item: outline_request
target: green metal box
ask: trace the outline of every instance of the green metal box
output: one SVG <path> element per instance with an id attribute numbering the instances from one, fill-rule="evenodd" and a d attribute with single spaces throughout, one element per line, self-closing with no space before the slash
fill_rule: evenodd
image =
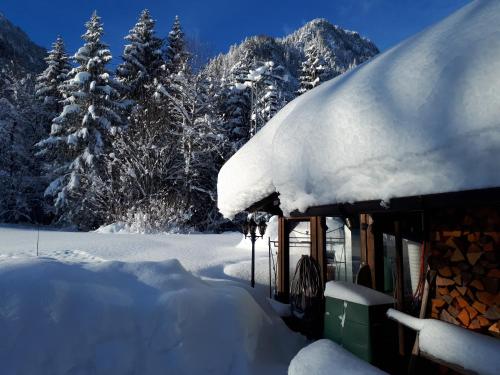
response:
<path id="1" fill-rule="evenodd" d="M 377 298 L 365 298 L 367 288 L 352 284 L 348 285 L 334 281 L 330 288 L 342 288 L 342 293 L 325 293 L 324 337 L 334 341 L 360 358 L 373 364 L 384 367 L 393 355 L 395 351 L 396 333 L 394 324 L 388 320 L 385 314 L 389 307 L 393 307 L 392 298 L 386 295 L 376 296 L 373 289 L 367 293 Z M 347 294 L 345 291 L 346 287 L 349 289 Z M 358 298 L 360 293 L 363 298 Z"/>

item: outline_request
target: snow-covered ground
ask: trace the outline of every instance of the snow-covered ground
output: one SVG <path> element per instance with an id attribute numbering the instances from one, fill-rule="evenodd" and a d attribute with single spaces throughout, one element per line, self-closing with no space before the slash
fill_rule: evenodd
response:
<path id="1" fill-rule="evenodd" d="M 307 341 L 288 329 L 266 301 L 268 287 L 267 248 L 261 243 L 257 251 L 257 283 L 255 291 L 248 287 L 249 249 L 241 245 L 241 235 L 237 233 L 214 235 L 153 235 L 88 233 L 41 230 L 39 234 L 39 256 L 36 257 L 37 229 L 14 226 L 0 226 L 0 329 L 2 336 L 0 343 L 0 374 L 123 374 L 127 373 L 144 374 L 172 373 L 181 374 L 285 374 L 291 359 Z"/>

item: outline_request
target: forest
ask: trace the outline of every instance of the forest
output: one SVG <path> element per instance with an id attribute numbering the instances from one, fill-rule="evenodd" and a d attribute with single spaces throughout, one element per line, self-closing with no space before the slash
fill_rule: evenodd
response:
<path id="1" fill-rule="evenodd" d="M 125 38 L 123 53 L 113 68 L 111 52 L 104 40 L 104 25 L 95 11 L 86 23 L 81 46 L 73 56 L 67 53 L 62 36 L 56 39 L 46 56 L 43 72 L 20 70 L 15 63 L 3 64 L 0 81 L 0 222 L 40 223 L 91 231 L 105 224 L 122 223 L 132 232 L 166 232 L 220 231 L 232 225 L 218 213 L 216 201 L 217 173 L 223 164 L 285 105 L 297 96 L 367 60 L 379 51 L 373 44 L 356 33 L 346 31 L 323 20 L 314 20 L 286 38 L 250 37 L 240 45 L 200 65 L 197 50 L 189 44 L 183 32 L 180 19 L 176 17 L 166 39 L 155 33 L 155 21 L 148 10 L 144 10 Z"/>

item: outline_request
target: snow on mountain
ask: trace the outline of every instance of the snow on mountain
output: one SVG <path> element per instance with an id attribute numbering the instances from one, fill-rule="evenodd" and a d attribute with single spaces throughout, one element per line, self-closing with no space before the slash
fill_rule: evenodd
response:
<path id="1" fill-rule="evenodd" d="M 378 56 L 369 62 L 310 91 L 289 103 L 221 168 L 218 180 L 218 207 L 225 216 L 230 217 L 275 191 L 280 193 L 281 208 L 287 213 L 296 209 L 303 211 L 311 206 L 339 202 L 359 201 L 500 186 L 497 157 L 500 148 L 500 1 L 478 1 L 471 3 L 442 21 Z"/>
<path id="2" fill-rule="evenodd" d="M 13 24 L 0 12 L 0 70 L 7 64 L 11 65 L 18 73 L 29 73 L 27 72 L 38 73 L 46 66 L 44 61 L 46 50 L 32 42 L 23 30 Z"/>
<path id="3" fill-rule="evenodd" d="M 273 61 L 276 66 L 281 66 L 285 68 L 285 75 L 289 75 L 290 90 L 295 90 L 300 74 L 301 63 L 305 60 L 306 50 L 313 45 L 320 50 L 326 70 L 322 81 L 330 79 L 371 58 L 379 52 L 377 47 L 370 41 L 355 32 L 345 30 L 338 26 L 333 25 L 324 19 L 316 19 L 309 22 L 299 29 L 291 34 L 282 38 L 277 38 L 261 35 L 247 38 L 240 45 L 233 45 L 228 53 L 219 55 L 208 64 L 206 70 L 216 75 L 224 75 L 240 66 L 248 66 L 254 68 L 261 63 L 267 61 Z"/>

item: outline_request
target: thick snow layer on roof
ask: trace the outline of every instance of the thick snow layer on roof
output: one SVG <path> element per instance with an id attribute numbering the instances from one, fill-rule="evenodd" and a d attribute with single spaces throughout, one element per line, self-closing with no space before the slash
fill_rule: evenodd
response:
<path id="1" fill-rule="evenodd" d="M 325 339 L 317 341 L 302 349 L 293 359 L 290 364 L 288 371 L 288 375 L 328 375 L 332 374 L 341 375 L 380 375 L 386 373 L 357 357 L 332 341 Z"/>
<path id="2" fill-rule="evenodd" d="M 288 104 L 223 166 L 219 174 L 218 189 L 219 209 L 228 218 L 275 191 L 280 193 L 281 207 L 285 213 L 297 209 L 303 211 L 310 206 L 340 202 L 369 200 L 500 186 L 498 155 L 500 151 L 500 1 L 480 1 L 471 3 L 444 20 L 353 70 L 319 86 Z"/>
<path id="3" fill-rule="evenodd" d="M 392 304 L 394 303 L 394 299 L 390 296 L 367 287 L 342 281 L 331 281 L 325 284 L 326 286 L 324 294 L 325 296 L 363 305 L 369 306 L 373 305 Z"/>
<path id="4" fill-rule="evenodd" d="M 418 319 L 393 309 L 389 309 L 387 315 L 391 318 L 419 332 L 419 350 L 427 355 L 445 362 L 459 366 L 468 371 L 474 373 L 488 375 L 493 375 L 500 374 L 500 340 L 484 335 L 441 321 L 433 319 Z"/>

